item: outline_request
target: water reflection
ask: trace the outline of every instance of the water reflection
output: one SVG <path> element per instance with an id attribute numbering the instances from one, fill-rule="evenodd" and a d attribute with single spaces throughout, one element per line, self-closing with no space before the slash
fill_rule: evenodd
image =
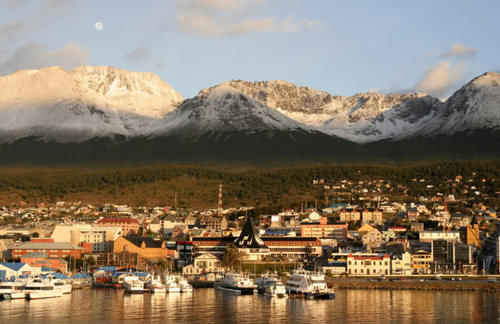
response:
<path id="1" fill-rule="evenodd" d="M 260 296 L 237 296 L 210 289 L 204 289 L 185 294 L 158 294 L 128 295 L 119 290 L 103 289 L 100 290 L 80 290 L 60 298 L 30 301 L 18 300 L 0 302 L 0 323 L 41 323 L 96 322 L 119 323 L 125 321 L 145 320 L 152 322 L 174 321 L 178 323 L 306 323 L 340 322 L 345 323 L 368 322 L 426 323 L 473 322 L 498 322 L 500 302 L 496 294 L 476 292 L 440 292 L 369 290 L 338 290 L 336 300 L 320 301 L 296 299 L 283 299 Z"/>

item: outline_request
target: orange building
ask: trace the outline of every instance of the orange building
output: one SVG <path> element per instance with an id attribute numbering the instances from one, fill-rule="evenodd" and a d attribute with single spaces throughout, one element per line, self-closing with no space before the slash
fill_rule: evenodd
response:
<path id="1" fill-rule="evenodd" d="M 312 223 L 301 223 L 301 237 L 306 237 L 329 238 L 334 238 L 338 240 L 347 240 L 348 223 L 332 224 L 328 224 L 326 217 L 322 217 L 319 223 L 318 222 Z"/>
<path id="2" fill-rule="evenodd" d="M 142 259 L 165 259 L 169 257 L 176 257 L 177 251 L 173 249 L 169 250 L 166 246 L 165 241 L 155 240 L 149 237 L 133 236 L 126 236 L 124 237 L 119 237 L 114 243 L 114 247 L 113 252 L 116 254 L 127 252 L 129 253 L 136 254 Z"/>
<path id="3" fill-rule="evenodd" d="M 107 227 L 120 226 L 122 229 L 123 235 L 131 235 L 138 234 L 139 228 L 139 222 L 135 219 L 127 217 L 122 217 L 118 218 L 104 218 L 100 219 L 97 223 L 97 226 L 103 226 Z"/>

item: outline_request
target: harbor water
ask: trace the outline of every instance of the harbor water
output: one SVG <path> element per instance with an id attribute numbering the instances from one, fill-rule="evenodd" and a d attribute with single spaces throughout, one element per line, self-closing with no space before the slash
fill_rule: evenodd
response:
<path id="1" fill-rule="evenodd" d="M 105 289 L 86 289 L 73 291 L 71 295 L 51 299 L 28 301 L 22 300 L 0 301 L 0 323 L 120 323 L 124 322 L 163 323 L 361 323 L 389 323 L 466 323 L 499 322 L 500 314 L 500 299 L 498 294 L 482 292 L 433 291 L 348 290 L 338 290 L 336 300 L 279 299 L 257 295 L 242 296 L 232 295 L 213 289 L 198 289 L 191 293 L 180 294 L 142 295 L 124 295 L 123 290 Z"/>

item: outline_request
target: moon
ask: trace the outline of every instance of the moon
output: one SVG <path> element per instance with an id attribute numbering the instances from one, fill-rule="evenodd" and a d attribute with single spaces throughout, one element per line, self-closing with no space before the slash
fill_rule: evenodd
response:
<path id="1" fill-rule="evenodd" d="M 102 31 L 104 26 L 103 27 L 103 23 L 101 22 L 96 22 L 94 26 L 97 31 Z"/>

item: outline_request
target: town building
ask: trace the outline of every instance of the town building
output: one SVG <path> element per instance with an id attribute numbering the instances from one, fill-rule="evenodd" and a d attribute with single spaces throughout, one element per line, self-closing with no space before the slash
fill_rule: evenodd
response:
<path id="1" fill-rule="evenodd" d="M 71 243 L 61 242 L 54 242 L 50 239 L 45 240 L 33 240 L 14 247 L 11 250 L 12 258 L 20 258 L 26 254 L 33 253 L 46 253 L 48 258 L 65 258 L 69 257 L 77 259 L 81 258 L 82 254 L 90 251 L 83 248 L 75 245 Z"/>
<path id="2" fill-rule="evenodd" d="M 414 251 L 412 254 L 412 269 L 413 274 L 431 274 L 432 272 L 433 258 L 433 254 L 429 251 L 425 251 L 427 250 L 419 249 L 421 250 Z"/>
<path id="3" fill-rule="evenodd" d="M 61 258 L 49 258 L 47 253 L 32 252 L 24 255 L 20 258 L 20 262 L 28 264 L 32 267 L 47 268 L 57 270 L 63 273 L 68 273 L 68 262 Z"/>
<path id="4" fill-rule="evenodd" d="M 122 228 L 123 235 L 133 235 L 138 234 L 140 226 L 138 220 L 128 217 L 119 217 L 115 218 L 103 218 L 97 221 L 97 226 L 108 227 L 114 227 L 118 226 Z"/>
<path id="5" fill-rule="evenodd" d="M 16 262 L 2 262 L 4 263 L 0 263 L 0 281 L 8 280 L 10 279 L 19 277 L 19 276 L 33 273 L 33 267 L 26 263 Z"/>
<path id="6" fill-rule="evenodd" d="M 460 232 L 458 231 L 421 231 L 419 235 L 420 235 L 420 241 L 423 242 L 431 242 L 435 240 L 460 241 Z"/>
<path id="7" fill-rule="evenodd" d="M 175 249 L 168 249 L 165 241 L 156 240 L 149 237 L 138 236 L 134 235 L 128 235 L 130 236 L 119 237 L 114 243 L 113 254 L 137 254 L 139 263 L 141 263 L 147 259 L 151 260 L 153 259 L 160 260 L 158 259 L 177 258 L 177 253 Z"/>
<path id="8" fill-rule="evenodd" d="M 113 242 L 119 237 L 123 235 L 122 227 L 120 226 L 109 227 L 105 226 L 94 226 L 87 224 L 74 224 L 70 225 L 57 225 L 52 233 L 51 238 L 56 242 L 69 242 L 76 245 L 80 245 L 83 243 L 88 243 L 91 247 L 91 252 L 95 253 L 112 252 L 113 250 Z"/>
<path id="9" fill-rule="evenodd" d="M 347 272 L 349 275 L 360 276 L 365 276 L 372 275 L 370 276 L 381 275 L 389 275 L 391 270 L 391 259 L 389 255 L 385 254 L 369 254 L 360 253 L 356 254 L 349 254 L 347 258 Z"/>
<path id="10" fill-rule="evenodd" d="M 193 275 L 207 273 L 217 273 L 222 271 L 223 269 L 221 266 L 220 260 L 215 256 L 211 254 L 203 254 L 194 258 L 193 263 L 183 267 L 182 271 L 184 275 Z"/>
<path id="11" fill-rule="evenodd" d="M 300 227 L 301 229 L 301 237 L 309 237 L 328 238 L 332 238 L 338 240 L 347 240 L 348 223 L 332 224 L 328 224 L 328 217 L 321 217 L 320 222 L 313 222 L 307 223 L 303 222 Z"/>
<path id="12" fill-rule="evenodd" d="M 411 275 L 413 271 L 412 264 L 412 256 L 408 251 L 401 254 L 396 254 L 392 256 L 391 265 L 391 274 L 400 275 Z"/>

